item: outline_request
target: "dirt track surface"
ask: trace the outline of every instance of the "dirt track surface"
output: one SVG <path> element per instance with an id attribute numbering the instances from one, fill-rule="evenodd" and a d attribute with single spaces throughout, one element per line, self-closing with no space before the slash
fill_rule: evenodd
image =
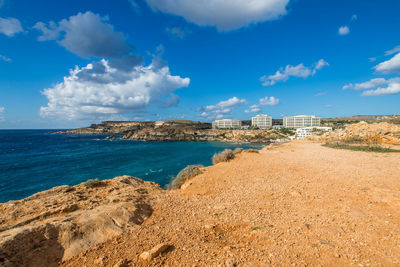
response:
<path id="1" fill-rule="evenodd" d="M 372 153 L 330 149 L 315 143 L 297 141 L 263 149 L 259 154 L 243 152 L 232 161 L 205 168 L 203 173 L 184 185 L 185 189 L 167 192 L 155 205 L 153 214 L 138 229 L 102 244 L 63 263 L 67 266 L 122 266 L 119 261 L 126 260 L 128 266 L 162 265 L 177 266 L 225 266 L 308 265 L 341 266 L 345 265 L 400 266 L 400 154 Z M 172 246 L 167 252 L 149 262 L 140 261 L 139 255 L 164 241 Z"/>

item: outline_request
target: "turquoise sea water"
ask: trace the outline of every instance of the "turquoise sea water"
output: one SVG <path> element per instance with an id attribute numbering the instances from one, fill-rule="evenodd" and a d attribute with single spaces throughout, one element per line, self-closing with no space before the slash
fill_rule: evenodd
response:
<path id="1" fill-rule="evenodd" d="M 47 134 L 56 131 L 46 130 L 0 130 L 0 202 L 24 198 L 37 192 L 61 185 L 74 185 L 90 179 L 109 179 L 121 175 L 129 175 L 138 177 L 144 180 L 158 182 L 162 187 L 169 183 L 170 179 L 186 166 L 192 164 L 211 165 L 211 158 L 214 153 L 219 152 L 227 148 L 244 147 L 261 148 L 263 145 L 239 144 L 233 144 L 214 142 L 148 142 L 117 139 L 112 141 L 105 139 L 106 135 L 69 135 Z"/>

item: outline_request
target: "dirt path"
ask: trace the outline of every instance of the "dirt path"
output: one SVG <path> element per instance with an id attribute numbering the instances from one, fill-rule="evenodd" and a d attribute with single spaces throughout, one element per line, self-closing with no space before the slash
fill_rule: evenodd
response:
<path id="1" fill-rule="evenodd" d="M 292 142 L 262 150 L 259 154 L 243 152 L 233 161 L 205 168 L 204 173 L 193 179 L 185 189 L 167 192 L 154 208 L 152 216 L 143 223 L 140 229 L 95 247 L 63 264 L 69 266 L 113 266 L 122 259 L 126 259 L 129 265 L 147 265 L 139 260 L 139 254 L 163 242 L 174 245 L 169 251 L 151 261 L 151 265 L 190 266 L 229 266 L 301 265 L 378 265 L 391 266 L 400 265 L 400 153 L 384 154 L 339 150 L 323 147 L 319 144 L 303 142 Z"/>

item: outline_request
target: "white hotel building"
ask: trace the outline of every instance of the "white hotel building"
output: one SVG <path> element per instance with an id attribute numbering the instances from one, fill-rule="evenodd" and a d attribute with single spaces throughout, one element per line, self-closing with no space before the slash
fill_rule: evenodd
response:
<path id="1" fill-rule="evenodd" d="M 271 117 L 267 115 L 258 115 L 254 117 L 252 117 L 252 123 L 251 125 L 260 129 L 264 129 L 271 128 L 272 126 L 272 117 Z"/>
<path id="2" fill-rule="evenodd" d="M 320 126 L 320 123 L 321 119 L 315 116 L 299 115 L 298 116 L 284 117 L 283 120 L 283 127 L 288 128 L 297 128 L 312 127 L 316 127 Z"/>
<path id="3" fill-rule="evenodd" d="M 240 129 L 242 125 L 242 124 L 241 120 L 224 119 L 222 120 L 217 120 L 212 123 L 212 128 L 215 129 Z"/>

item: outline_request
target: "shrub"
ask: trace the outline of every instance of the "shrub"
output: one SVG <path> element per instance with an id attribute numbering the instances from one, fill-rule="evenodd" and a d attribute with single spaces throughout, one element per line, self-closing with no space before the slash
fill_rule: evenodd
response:
<path id="1" fill-rule="evenodd" d="M 188 180 L 202 173 L 203 172 L 199 169 L 204 166 L 200 165 L 189 165 L 179 172 L 178 175 L 171 180 L 170 184 L 167 185 L 167 189 L 170 190 L 178 189 Z"/>
<path id="2" fill-rule="evenodd" d="M 98 180 L 99 179 L 90 179 L 83 183 L 84 186 L 88 188 L 92 188 L 96 187 L 101 186 L 104 184 L 103 182 Z"/>
<path id="3" fill-rule="evenodd" d="M 253 153 L 259 153 L 259 150 L 253 149 L 249 149 L 245 151 L 248 151 L 246 152 Z"/>
<path id="4" fill-rule="evenodd" d="M 212 159 L 213 164 L 216 164 L 222 162 L 227 162 L 235 158 L 235 156 L 234 152 L 230 149 L 226 149 L 220 153 L 214 155 Z"/>
<path id="5" fill-rule="evenodd" d="M 235 155 L 240 154 L 242 152 L 243 152 L 244 149 L 242 148 L 236 148 L 233 152 Z"/>

